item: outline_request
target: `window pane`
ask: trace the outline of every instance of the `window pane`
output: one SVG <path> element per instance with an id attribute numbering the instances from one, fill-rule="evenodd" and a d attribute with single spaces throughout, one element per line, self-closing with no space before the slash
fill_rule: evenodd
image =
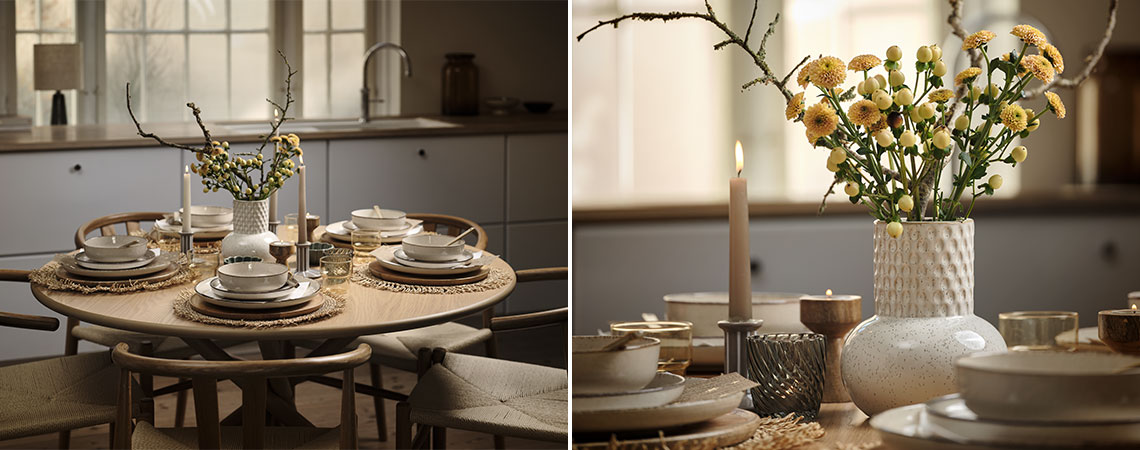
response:
<path id="1" fill-rule="evenodd" d="M 326 34 L 305 34 L 304 39 L 304 50 L 303 85 L 303 93 L 304 117 L 325 117 L 329 116 L 328 79 L 328 72 L 326 44 Z M 310 0 L 306 3 L 313 3 Z"/>
<path id="2" fill-rule="evenodd" d="M 364 29 L 364 5 L 363 0 L 331 0 L 332 18 L 332 28 L 337 30 L 352 29 Z"/>
<path id="3" fill-rule="evenodd" d="M 36 0 L 17 0 L 15 5 L 16 19 L 16 26 L 17 30 L 30 30 L 37 29 L 36 14 Z"/>
<path id="4" fill-rule="evenodd" d="M 42 0 L 41 21 L 41 25 L 42 29 L 55 31 L 60 30 L 71 30 L 74 28 L 75 0 Z"/>
<path id="5" fill-rule="evenodd" d="M 147 27 L 151 29 L 184 29 L 185 22 L 184 9 L 185 5 L 183 0 L 146 0 L 146 13 Z"/>
<path id="6" fill-rule="evenodd" d="M 17 33 L 16 38 L 17 89 L 17 110 L 19 115 L 31 117 L 35 117 L 35 95 L 33 79 L 33 47 L 39 40 L 38 35 L 27 33 Z"/>
<path id="7" fill-rule="evenodd" d="M 144 38 L 146 61 L 144 68 L 144 78 L 145 90 L 143 94 L 147 111 L 146 120 L 152 122 L 182 121 L 189 117 L 188 109 L 184 105 L 188 101 L 185 91 L 185 42 L 182 36 L 152 35 Z"/>
<path id="8" fill-rule="evenodd" d="M 364 40 L 363 33 L 344 33 L 332 35 L 331 48 L 331 62 L 326 70 L 330 70 L 331 82 L 331 91 L 328 95 L 332 103 L 330 117 L 356 117 L 360 114 L 359 91 L 362 84 L 362 75 L 361 71 L 364 48 Z M 340 69 L 334 71 L 334 67 Z"/>
<path id="9" fill-rule="evenodd" d="M 227 84 L 228 72 L 227 61 L 225 57 L 226 49 L 226 40 L 224 34 L 207 34 L 203 35 L 190 35 L 189 59 L 191 63 L 189 69 L 189 91 L 186 101 L 193 101 L 200 108 L 206 120 L 217 120 L 226 118 L 229 114 Z M 202 64 L 206 60 L 210 64 Z"/>
<path id="10" fill-rule="evenodd" d="M 269 12 L 269 4 L 268 0 L 240 0 L 231 2 L 231 28 L 237 30 L 246 30 L 253 29 L 260 30 L 268 28 Z"/>
<path id="11" fill-rule="evenodd" d="M 106 30 L 137 30 L 142 28 L 142 0 L 107 0 L 105 10 Z"/>
<path id="12" fill-rule="evenodd" d="M 188 8 L 189 12 L 189 27 L 193 30 L 221 30 L 225 29 L 227 25 L 226 8 L 226 0 L 189 0 Z"/>
<path id="13" fill-rule="evenodd" d="M 304 11 L 303 26 L 305 31 L 324 30 L 328 28 L 328 0 L 304 0 L 303 7 Z"/>
<path id="14" fill-rule="evenodd" d="M 141 36 L 129 34 L 108 34 L 105 41 L 106 55 L 107 86 L 106 101 L 106 120 L 110 123 L 120 123 L 129 121 L 129 116 L 126 109 L 125 94 L 126 83 L 131 82 L 133 101 L 137 116 L 143 112 L 138 109 L 140 96 L 142 67 Z"/>
<path id="15" fill-rule="evenodd" d="M 276 76 L 271 85 L 268 74 L 271 52 L 269 48 L 268 35 L 260 33 L 236 33 L 231 36 L 231 56 L 232 66 L 230 82 L 230 91 L 231 119 L 263 119 L 271 117 L 272 108 L 265 100 L 272 92 L 276 92 L 281 83 Z"/>

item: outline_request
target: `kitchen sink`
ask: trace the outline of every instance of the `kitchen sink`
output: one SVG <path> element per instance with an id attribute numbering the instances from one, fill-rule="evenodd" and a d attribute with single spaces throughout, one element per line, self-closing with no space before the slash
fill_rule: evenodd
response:
<path id="1" fill-rule="evenodd" d="M 381 130 L 443 128 L 459 127 L 459 125 L 443 121 L 419 117 L 397 117 L 393 118 L 375 118 L 368 122 L 363 123 L 356 119 L 322 120 L 305 120 L 289 121 L 282 125 L 279 131 L 283 133 L 297 133 L 331 131 L 358 130 Z M 237 134 L 261 134 L 268 133 L 271 129 L 269 123 L 238 123 L 222 124 L 227 131 Z"/>

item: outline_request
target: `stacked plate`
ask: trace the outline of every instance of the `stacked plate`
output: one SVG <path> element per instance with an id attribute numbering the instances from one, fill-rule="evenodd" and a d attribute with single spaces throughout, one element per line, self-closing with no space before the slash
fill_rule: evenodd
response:
<path id="1" fill-rule="evenodd" d="M 934 399 L 925 403 L 888 410 L 872 418 L 870 423 L 879 431 L 888 447 L 908 449 L 933 448 L 1075 448 L 1108 447 L 1140 448 L 1140 367 L 1140 358 L 1105 353 L 1035 352 L 1014 352 L 966 357 L 957 361 L 960 393 Z"/>
<path id="2" fill-rule="evenodd" d="M 59 259 L 60 269 L 57 274 L 75 281 L 110 282 L 134 279 L 157 281 L 164 277 L 168 278 L 177 272 L 178 267 L 176 263 L 178 255 L 170 253 L 163 254 L 157 249 L 148 249 L 144 238 L 131 236 L 99 236 L 88 239 L 84 245 L 84 249 L 73 255 L 65 255 Z"/>
<path id="3" fill-rule="evenodd" d="M 366 229 L 379 231 L 383 243 L 398 243 L 405 237 L 415 235 L 423 232 L 422 220 L 410 219 L 401 211 L 381 209 L 382 217 L 376 217 L 373 209 L 353 211 L 351 220 L 346 220 L 327 224 L 325 231 L 331 239 L 347 243 L 351 242 L 351 232 L 358 229 Z"/>
<path id="4" fill-rule="evenodd" d="M 291 274 L 285 265 L 260 262 L 238 262 L 219 267 L 217 276 L 203 280 L 195 286 L 195 292 L 202 301 L 219 307 L 246 310 L 273 310 L 303 305 L 313 299 L 321 289 L 318 281 Z"/>
<path id="5" fill-rule="evenodd" d="M 410 256 L 402 244 L 398 246 L 383 246 L 370 253 L 376 258 L 378 264 L 385 269 L 406 274 L 426 276 L 455 277 L 483 270 L 487 266 L 494 260 L 495 256 L 487 252 L 464 247 L 458 255 L 439 261 L 427 260 Z"/>
<path id="6" fill-rule="evenodd" d="M 209 239 L 220 238 L 233 231 L 233 212 L 232 208 L 217 206 L 191 206 L 191 230 L 197 239 Z M 183 211 L 180 209 L 155 222 L 155 227 L 162 231 L 169 232 L 181 232 Z"/>

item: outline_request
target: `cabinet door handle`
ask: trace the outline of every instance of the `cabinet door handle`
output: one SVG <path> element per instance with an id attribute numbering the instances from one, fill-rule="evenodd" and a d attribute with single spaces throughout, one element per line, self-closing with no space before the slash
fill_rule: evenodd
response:
<path id="1" fill-rule="evenodd" d="M 425 158 L 426 160 L 426 151 L 423 149 L 419 149 L 417 153 L 421 158 Z"/>
<path id="2" fill-rule="evenodd" d="M 762 269 L 762 261 L 756 257 L 751 257 L 750 260 L 750 275 L 754 276 L 758 275 Z"/>
<path id="3" fill-rule="evenodd" d="M 76 173 L 74 172 L 79 172 L 83 169 L 82 168 L 81 164 L 76 163 L 71 169 L 71 172 Z"/>

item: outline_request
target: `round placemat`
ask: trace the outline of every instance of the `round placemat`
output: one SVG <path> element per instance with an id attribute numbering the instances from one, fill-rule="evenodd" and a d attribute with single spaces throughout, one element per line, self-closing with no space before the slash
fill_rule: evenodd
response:
<path id="1" fill-rule="evenodd" d="M 490 273 L 490 268 L 485 266 L 478 271 L 470 274 L 463 274 L 452 276 L 444 276 L 436 277 L 401 273 L 383 267 L 379 262 L 374 260 L 370 263 L 368 267 L 372 275 L 378 278 L 386 281 L 413 285 L 436 286 L 450 286 L 474 283 L 481 281 L 487 278 Z"/>
<path id="2" fill-rule="evenodd" d="M 320 294 L 325 297 L 325 301 L 317 310 L 310 313 L 294 317 L 261 320 L 249 319 L 231 319 L 209 316 L 194 310 L 190 304 L 192 298 L 197 295 L 192 288 L 181 291 L 174 301 L 172 306 L 175 313 L 180 318 L 196 322 L 209 324 L 259 329 L 291 326 L 332 317 L 342 312 L 346 301 L 346 296 L 323 289 Z"/>
<path id="3" fill-rule="evenodd" d="M 486 278 L 479 282 L 450 286 L 430 286 L 400 283 L 381 279 L 372 274 L 368 265 L 361 265 L 354 270 L 351 280 L 363 286 L 395 292 L 422 294 L 457 294 L 481 292 L 500 288 L 511 282 L 511 274 L 507 271 L 493 266 Z"/>
<path id="4" fill-rule="evenodd" d="M 185 264 L 185 258 L 180 258 L 178 262 L 169 269 L 156 275 L 163 275 L 168 271 L 173 270 L 174 274 L 168 277 L 156 278 L 152 275 L 148 280 L 129 280 L 100 281 L 64 278 L 57 273 L 61 265 L 54 260 L 31 272 L 29 276 L 31 281 L 52 290 L 71 291 L 86 293 L 122 293 L 146 290 L 156 290 L 194 281 L 198 278 L 198 273 Z"/>

